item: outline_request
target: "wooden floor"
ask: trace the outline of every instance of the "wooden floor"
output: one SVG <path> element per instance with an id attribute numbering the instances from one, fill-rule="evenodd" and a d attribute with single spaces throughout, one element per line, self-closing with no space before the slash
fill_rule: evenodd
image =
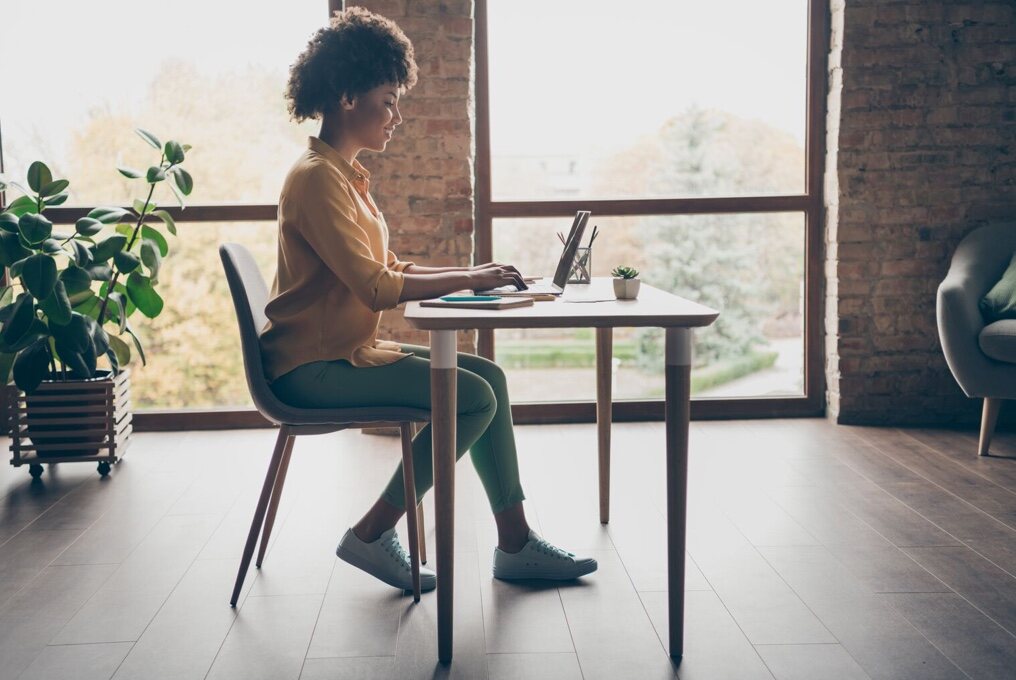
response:
<path id="1" fill-rule="evenodd" d="M 554 680 L 667 678 L 753 680 L 1014 678 L 1016 662 L 1016 435 L 999 435 L 994 448 L 999 457 L 978 460 L 972 433 L 838 427 L 821 420 L 692 423 L 686 656 L 678 667 L 665 654 L 666 626 L 663 425 L 622 423 L 614 429 L 612 518 L 608 527 L 597 522 L 595 431 L 592 425 L 519 427 L 518 438 L 529 522 L 552 542 L 599 559 L 599 572 L 563 586 L 493 581 L 490 571 L 495 531 L 482 488 L 468 460 L 458 465 L 455 659 L 449 668 L 436 663 L 435 594 L 425 594 L 419 604 L 337 560 L 332 552 L 341 533 L 379 493 L 399 458 L 397 439 L 352 433 L 298 439 L 285 495 L 263 571 L 252 571 L 236 611 L 226 603 L 275 434 L 271 430 L 138 435 L 125 461 L 102 481 L 91 464 L 64 464 L 47 469 L 42 484 L 32 485 L 26 468 L 0 468 L 0 679 L 312 679 L 437 678 Z M 433 514 L 427 494 L 427 537 L 433 548 Z"/>

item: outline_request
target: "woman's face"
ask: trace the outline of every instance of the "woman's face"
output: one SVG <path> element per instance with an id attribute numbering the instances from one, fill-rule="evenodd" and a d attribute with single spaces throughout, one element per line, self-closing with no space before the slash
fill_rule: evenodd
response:
<path id="1" fill-rule="evenodd" d="M 393 83 L 380 85 L 357 97 L 351 102 L 344 100 L 342 106 L 345 113 L 345 126 L 361 147 L 379 152 L 384 150 L 388 141 L 392 138 L 395 128 L 403 121 L 398 106 L 400 93 L 397 85 Z"/>

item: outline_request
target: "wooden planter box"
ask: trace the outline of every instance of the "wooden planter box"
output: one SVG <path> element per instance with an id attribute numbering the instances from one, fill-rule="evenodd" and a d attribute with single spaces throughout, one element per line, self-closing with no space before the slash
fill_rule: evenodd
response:
<path id="1" fill-rule="evenodd" d="M 95 379 L 45 382 L 31 395 L 27 396 L 14 385 L 7 385 L 4 401 L 6 420 L 11 437 L 12 465 L 16 467 L 28 464 L 33 477 L 38 478 L 42 472 L 42 463 L 81 462 L 98 462 L 98 471 L 103 476 L 107 475 L 111 466 L 123 457 L 130 442 L 131 431 L 130 369 L 124 369 L 118 375 Z"/>

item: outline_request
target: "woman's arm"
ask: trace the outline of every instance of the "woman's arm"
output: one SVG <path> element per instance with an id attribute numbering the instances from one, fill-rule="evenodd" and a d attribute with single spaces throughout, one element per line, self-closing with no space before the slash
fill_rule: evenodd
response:
<path id="1" fill-rule="evenodd" d="M 505 267 L 517 272 L 517 269 L 512 266 L 492 262 L 470 267 L 430 267 L 418 265 L 414 263 L 407 266 L 402 272 L 410 274 L 426 275 L 444 273 L 458 273 L 474 271 L 495 267 Z"/>
<path id="2" fill-rule="evenodd" d="M 408 267 L 402 272 L 403 284 L 399 302 L 439 297 L 462 289 L 483 290 L 505 285 L 514 285 L 521 291 L 528 287 L 514 268 L 500 265 L 473 270 L 468 269 L 464 270 L 421 274 L 412 272 L 413 267 Z"/>

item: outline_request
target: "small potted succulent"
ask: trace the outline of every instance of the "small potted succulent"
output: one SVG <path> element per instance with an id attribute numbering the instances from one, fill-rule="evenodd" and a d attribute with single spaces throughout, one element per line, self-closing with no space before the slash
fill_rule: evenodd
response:
<path id="1" fill-rule="evenodd" d="M 614 292 L 617 299 L 636 299 L 640 288 L 639 271 L 631 266 L 619 265 L 612 270 Z"/>
<path id="2" fill-rule="evenodd" d="M 155 290 L 162 261 L 170 249 L 165 235 L 151 222 L 160 222 L 170 234 L 177 234 L 173 218 L 152 200 L 158 184 L 167 183 L 183 206 L 183 196 L 190 194 L 194 183 L 182 164 L 190 147 L 171 140 L 163 144 L 151 133 L 138 129 L 139 136 L 160 154 L 159 162 L 143 172 L 123 167 L 117 169 L 125 177 L 143 180 L 146 198 L 134 201 L 131 209 L 99 206 L 77 220 L 68 233 L 58 233 L 44 211 L 67 200 L 68 179 L 55 179 L 49 167 L 37 160 L 27 171 L 27 186 L 0 178 L 0 191 L 16 189 L 24 194 L 0 209 L 0 263 L 7 273 L 0 287 L 0 387 L 8 385 L 4 403 L 11 432 L 15 466 L 28 462 L 33 477 L 39 477 L 42 460 L 98 460 L 101 475 L 118 459 L 113 453 L 118 441 L 130 435 L 128 372 L 123 370 L 134 350 L 145 361 L 142 345 L 129 319 L 137 310 L 150 319 L 160 315 L 164 302 Z M 23 436 L 31 440 L 31 446 L 20 443 Z"/>

